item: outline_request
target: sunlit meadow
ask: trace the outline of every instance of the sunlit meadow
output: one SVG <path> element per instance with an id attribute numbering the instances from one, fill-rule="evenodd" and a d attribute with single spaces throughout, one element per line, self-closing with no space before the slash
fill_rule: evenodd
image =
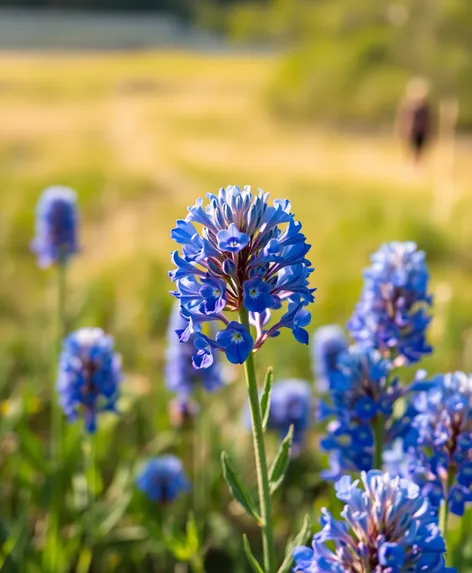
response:
<path id="1" fill-rule="evenodd" d="M 1 404 L 0 447 L 3 545 L 0 555 L 1 570 L 30 572 L 85 571 L 115 572 L 170 571 L 201 570 L 202 562 L 192 560 L 196 545 L 206 571 L 250 571 L 240 537 L 246 531 L 255 555 L 261 555 L 259 530 L 232 498 L 222 477 L 220 454 L 225 449 L 251 489 L 257 490 L 250 435 L 244 420 L 247 401 L 243 369 L 223 361 L 224 387 L 211 394 L 198 395 L 200 416 L 191 428 L 169 410 L 173 395 L 165 389 L 164 373 L 167 326 L 172 307 L 169 254 L 174 248 L 169 232 L 196 199 L 229 184 L 250 185 L 271 193 L 271 197 L 289 199 L 311 247 L 309 258 L 316 269 L 309 279 L 316 290 L 309 330 L 331 323 L 346 325 L 361 292 L 363 270 L 380 244 L 393 240 L 413 240 L 426 252 L 434 304 L 429 339 L 435 351 L 420 363 L 431 374 L 455 370 L 472 371 L 472 292 L 470 288 L 472 229 L 470 142 L 465 138 L 437 144 L 420 173 L 412 173 L 391 133 L 334 135 L 310 124 L 288 125 L 268 115 L 265 90 L 276 64 L 276 56 L 192 54 L 169 51 L 143 54 L 7 55 L 0 56 L 0 256 L 0 358 Z M 90 471 L 83 469 L 90 448 L 80 423 L 63 425 L 59 548 L 48 535 L 51 492 L 48 458 L 51 385 L 56 376 L 58 320 L 55 269 L 39 269 L 29 248 L 34 231 L 34 208 L 41 191 L 53 183 L 76 189 L 80 214 L 79 253 L 71 262 L 67 276 L 66 328 L 69 333 L 85 326 L 97 326 L 113 336 L 124 367 L 118 414 L 104 413 L 95 437 L 94 513 L 89 503 Z M 319 476 L 328 466 L 328 456 L 319 449 L 324 427 L 314 422 L 273 503 L 277 556 L 281 563 L 287 539 L 301 528 L 306 512 L 317 523 L 322 505 L 337 508 L 332 486 Z M 176 503 L 155 513 L 138 492 L 134 482 L 146 459 L 165 453 L 179 456 L 193 485 Z M 274 379 L 297 378 L 308 380 L 316 391 L 309 348 L 297 343 L 289 332 L 283 332 L 256 355 L 256 369 L 261 382 L 269 365 L 274 368 Z M 450 550 L 462 556 L 460 572 L 472 571 L 472 539 L 460 537 L 460 519 L 450 518 Z M 269 458 L 275 453 L 280 438 L 271 432 L 267 439 Z M 54 566 L 46 555 L 59 552 Z M 409 382 L 415 373 L 403 370 Z"/>

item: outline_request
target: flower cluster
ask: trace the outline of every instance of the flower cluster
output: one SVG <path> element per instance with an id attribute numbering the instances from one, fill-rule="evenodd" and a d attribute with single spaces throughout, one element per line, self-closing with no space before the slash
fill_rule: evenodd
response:
<path id="1" fill-rule="evenodd" d="M 409 468 L 412 478 L 421 485 L 435 507 L 439 507 L 441 500 L 446 498 L 451 512 L 458 515 L 463 515 L 466 502 L 472 502 L 472 377 L 460 372 L 436 376 L 432 381 L 432 385 L 427 391 L 417 394 L 412 401 L 416 413 L 411 424 L 412 428 L 406 439 L 410 461 Z"/>
<path id="2" fill-rule="evenodd" d="M 31 248 L 38 258 L 38 264 L 43 268 L 53 264 L 66 262 L 71 256 L 78 252 L 77 235 L 78 218 L 75 193 L 71 188 L 60 186 L 55 186 L 47 189 L 43 192 L 37 204 L 36 213 L 36 232 Z"/>
<path id="3" fill-rule="evenodd" d="M 294 379 L 287 379 L 274 383 L 271 395 L 269 417 L 267 426 L 269 430 L 275 430 L 282 439 L 287 435 L 289 429 L 293 424 L 293 450 L 295 454 L 301 447 L 305 433 L 311 424 L 313 413 L 313 397 L 310 385 L 306 381 Z"/>
<path id="4" fill-rule="evenodd" d="M 118 397 L 121 378 L 121 357 L 113 351 L 113 339 L 107 335 L 99 328 L 82 328 L 71 334 L 65 339 L 63 348 L 60 358 L 57 385 L 61 405 L 70 421 L 77 419 L 80 415 L 84 417 L 86 430 L 91 433 L 95 432 L 97 414 L 102 411 L 116 411 L 116 404 Z"/>
<path id="5" fill-rule="evenodd" d="M 444 556 L 446 550 L 444 540 L 435 522 L 435 517 L 427 499 L 422 496 L 418 486 L 409 480 L 391 477 L 378 471 L 370 471 L 361 475 L 363 488 L 359 487 L 359 480 L 354 481 L 348 476 L 343 476 L 335 485 L 337 498 L 346 504 L 341 514 L 343 521 L 336 521 L 325 508 L 320 521 L 323 529 L 314 536 L 312 548 L 298 547 L 294 550 L 295 572 L 322 573 L 370 572 L 375 573 L 419 573 L 425 571 L 432 573 L 455 573 L 454 569 L 446 567 Z"/>
<path id="6" fill-rule="evenodd" d="M 389 379 L 392 364 L 382 357 L 379 352 L 353 347 L 339 355 L 336 366 L 337 376 L 331 378 L 329 390 L 330 403 L 321 400 L 319 408 L 320 419 L 333 418 L 327 427 L 328 435 L 321 443 L 322 448 L 330 453 L 331 471 L 326 473 L 326 477 L 337 478 L 340 473 L 347 471 L 356 471 L 372 469 L 373 464 L 373 453 L 374 439 L 372 427 L 377 415 L 382 415 L 387 429 L 393 412 L 393 407 L 397 399 L 405 393 L 397 378 Z M 387 432 L 385 438 L 387 444 L 393 437 Z"/>
<path id="7" fill-rule="evenodd" d="M 215 358 L 208 367 L 197 371 L 193 364 L 201 365 L 199 361 L 205 359 L 205 353 L 198 354 L 198 351 L 194 345 L 195 335 L 191 335 L 184 343 L 180 343 L 176 335 L 187 327 L 187 322 L 180 314 L 179 306 L 175 305 L 172 311 L 168 328 L 168 342 L 166 354 L 165 376 L 167 388 L 171 391 L 188 398 L 193 392 L 196 385 L 200 385 L 207 391 L 211 392 L 221 387 L 223 383 L 220 366 Z"/>
<path id="8" fill-rule="evenodd" d="M 372 264 L 364 273 L 365 281 L 360 300 L 348 324 L 348 328 L 354 338 L 359 344 L 380 350 L 384 355 L 396 358 L 398 364 L 405 363 L 414 363 L 420 360 L 422 355 L 432 352 L 426 340 L 426 331 L 431 319 L 427 312 L 432 303 L 432 298 L 428 291 L 429 274 L 425 262 L 425 253 L 417 249 L 416 243 L 410 242 L 392 242 L 382 246 L 372 257 Z"/>
<path id="9" fill-rule="evenodd" d="M 205 368 L 212 364 L 214 350 L 223 351 L 231 363 L 243 363 L 252 351 L 257 351 L 268 337 L 277 336 L 283 327 L 290 328 L 298 341 L 308 344 L 308 334 L 304 328 L 310 322 L 310 313 L 304 308 L 314 300 L 313 291 L 308 285 L 308 278 L 313 269 L 306 256 L 310 248 L 301 230 L 301 224 L 294 220 L 289 201 L 275 200 L 270 207 L 267 194 L 260 191 L 254 195 L 248 185 L 242 190 L 234 185 L 219 191 L 218 195 L 208 194 L 208 205 L 204 208 L 202 199 L 198 199 L 184 220 L 179 220 L 171 235 L 176 242 L 182 245 L 182 255 L 175 251 L 171 257 L 177 268 L 169 273 L 176 285 L 175 296 L 180 300 L 181 312 L 187 321 L 187 327 L 179 332 L 179 339 L 185 343 L 193 333 L 195 346 L 194 367 Z M 228 320 L 225 311 L 249 312 L 249 323 L 254 326 L 256 335 L 255 341 L 247 324 Z M 214 338 L 202 332 L 202 325 L 207 322 L 215 322 L 219 329 Z M 285 312 L 268 328 L 272 310 L 280 309 L 286 305 Z M 194 225 L 201 226 L 200 232 Z"/>
<path id="10" fill-rule="evenodd" d="M 312 346 L 312 355 L 313 373 L 316 379 L 317 387 L 320 392 L 326 392 L 330 388 L 332 384 L 336 384 L 336 378 L 343 375 L 339 371 L 337 365 L 338 357 L 348 349 L 348 342 L 343 330 L 340 326 L 334 325 L 327 325 L 319 328 L 315 331 Z"/>
<path id="11" fill-rule="evenodd" d="M 185 473 L 181 460 L 173 455 L 163 455 L 158 457 L 152 458 L 147 461 L 136 479 L 137 488 L 148 497 L 151 501 L 163 504 L 175 501 L 180 494 L 186 491 L 190 488 L 190 483 Z"/>

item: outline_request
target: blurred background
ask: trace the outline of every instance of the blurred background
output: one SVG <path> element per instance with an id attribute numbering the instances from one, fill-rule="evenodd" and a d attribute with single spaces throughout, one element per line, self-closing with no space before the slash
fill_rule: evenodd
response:
<path id="1" fill-rule="evenodd" d="M 54 183 L 77 189 L 81 216 L 81 255 L 70 265 L 68 306 L 70 330 L 86 325 L 99 325 L 114 336 L 127 373 L 120 417 L 107 417 L 97 440 L 105 507 L 113 507 L 129 485 L 133 464 L 147 456 L 166 451 L 182 452 L 188 438 L 170 425 L 163 371 L 167 322 L 172 304 L 169 278 L 170 229 L 197 197 L 229 184 L 250 184 L 270 192 L 273 198 L 289 198 L 309 240 L 315 270 L 311 283 L 318 288 L 312 328 L 329 323 L 346 324 L 358 297 L 369 256 L 383 241 L 415 240 L 427 253 L 435 299 L 435 316 L 429 336 L 436 352 L 422 365 L 429 371 L 472 370 L 472 140 L 468 131 L 472 126 L 472 4 L 467 0 L 246 0 L 0 0 L 0 450 L 1 494 L 6 515 L 23 520 L 22 532 L 0 561 L 5 571 L 17 571 L 14 557 L 40 550 L 46 508 L 43 494 L 44 470 L 39 453 L 48 435 L 52 340 L 54 336 L 55 273 L 38 269 L 29 248 L 34 228 L 34 207 L 41 190 Z M 228 369 L 228 387 L 203 401 L 209 441 L 203 455 L 208 477 L 204 529 L 208 572 L 248 570 L 239 537 L 251 525 L 230 500 L 219 467 L 219 453 L 223 447 L 232 451 L 249 482 L 255 485 L 248 436 L 241 423 L 245 389 L 239 369 Z M 163 550 L 150 543 L 131 496 L 96 548 L 91 572 L 174 571 L 175 560 L 159 558 Z M 327 490 L 318 473 L 326 464 L 314 432 L 301 456 L 292 465 L 286 487 L 275 503 L 281 554 L 288 532 L 296 530 L 307 510 L 317 519 L 319 506 L 327 503 Z M 67 429 L 71 489 L 64 501 L 64 571 L 75 571 L 82 550 L 74 525 L 80 517 L 79 487 L 72 477 L 80 467 L 80 427 Z M 285 333 L 265 346 L 256 359 L 260 375 L 272 363 L 276 378 L 297 377 L 313 381 L 309 351 Z M 428 110 L 427 140 L 418 159 L 404 111 L 418 94 Z M 258 531 L 252 531 L 251 541 L 257 553 Z M 185 515 L 187 499 L 175 513 Z"/>

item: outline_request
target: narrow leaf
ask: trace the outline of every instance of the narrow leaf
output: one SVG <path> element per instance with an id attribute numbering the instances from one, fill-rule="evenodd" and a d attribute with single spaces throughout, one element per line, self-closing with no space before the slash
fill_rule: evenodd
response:
<path id="1" fill-rule="evenodd" d="M 290 455 L 293 436 L 293 425 L 291 425 L 288 433 L 280 445 L 278 452 L 269 472 L 270 489 L 271 495 L 279 488 L 282 483 L 290 461 Z"/>
<path id="2" fill-rule="evenodd" d="M 264 384 L 261 398 L 260 403 L 261 413 L 264 431 L 267 427 L 267 424 L 269 419 L 270 409 L 270 401 L 273 383 L 273 370 L 270 366 L 267 371 Z"/>
<path id="3" fill-rule="evenodd" d="M 253 554 L 246 534 L 245 535 L 244 533 L 243 538 L 244 549 L 249 562 L 252 568 L 255 573 L 264 573 L 264 572 L 261 566 Z"/>
<path id="4" fill-rule="evenodd" d="M 255 519 L 258 524 L 262 523 L 257 511 L 255 503 L 250 493 L 242 483 L 233 466 L 226 452 L 222 452 L 221 458 L 223 470 L 223 475 L 226 482 L 233 497 L 246 511 L 250 515 Z"/>
<path id="5" fill-rule="evenodd" d="M 277 573 L 288 573 L 291 571 L 293 559 L 293 550 L 298 546 L 305 545 L 308 541 L 312 533 L 312 526 L 310 516 L 306 513 L 304 520 L 301 531 L 298 534 L 287 546 L 286 552 L 286 556 L 284 560 Z"/>

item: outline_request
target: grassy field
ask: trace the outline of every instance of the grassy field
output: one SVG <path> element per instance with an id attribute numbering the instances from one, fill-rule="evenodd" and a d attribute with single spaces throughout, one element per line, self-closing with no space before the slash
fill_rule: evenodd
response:
<path id="1" fill-rule="evenodd" d="M 472 172 L 469 143 L 465 138 L 456 142 L 454 166 L 449 163 L 450 144 L 445 140 L 435 147 L 421 173 L 413 174 L 405 163 L 402 151 L 390 134 L 334 134 L 319 131 L 316 125 L 292 126 L 268 116 L 264 103 L 264 91 L 276 64 L 275 57 L 184 53 L 167 51 L 151 53 L 49 55 L 0 54 L 0 371 L 0 395 L 7 420 L 0 447 L 4 491 L 11 496 L 16 490 L 16 470 L 26 457 L 20 440 L 12 439 L 18 418 L 26 419 L 40 440 L 45 435 L 48 410 L 49 344 L 56 327 L 52 315 L 55 273 L 38 270 L 29 249 L 33 228 L 35 202 L 43 187 L 58 183 L 73 186 L 78 192 L 82 220 L 81 235 L 82 252 L 70 268 L 69 326 L 100 325 L 114 335 L 127 372 L 122 423 L 112 419 L 99 437 L 99 455 L 105 482 L 112 480 L 115 453 L 123 464 L 179 444 L 167 423 L 167 398 L 163 389 L 162 368 L 166 322 L 172 301 L 168 293 L 169 252 L 173 249 L 168 232 L 195 199 L 228 184 L 250 184 L 270 192 L 273 197 L 289 198 L 312 246 L 311 257 L 315 267 L 312 284 L 318 288 L 312 327 L 327 323 L 345 323 L 359 294 L 362 270 L 370 255 L 384 240 L 412 239 L 427 251 L 436 303 L 431 338 L 436 353 L 423 364 L 430 372 L 454 369 L 472 370 Z M 264 347 L 257 360 L 260 372 L 273 363 L 277 378 L 288 376 L 311 378 L 309 352 L 285 334 Z M 244 397 L 240 386 L 229 385 L 226 400 L 207 400 L 210 420 L 217 425 L 230 416 L 220 441 L 234 439 L 234 448 L 243 453 L 248 438 L 238 427 Z M 294 504 L 310 508 L 318 482 L 310 473 L 298 476 L 299 464 L 279 510 Z M 133 571 L 134 553 L 109 548 L 98 558 L 102 571 Z M 300 463 L 312 468 L 320 464 L 315 437 Z M 228 499 L 219 481 L 217 457 L 214 461 L 215 499 Z M 233 527 L 241 527 L 238 511 L 230 506 L 226 513 Z M 282 510 L 277 530 L 283 537 L 289 526 Z M 29 482 L 39 471 L 25 466 L 23 478 Z M 208 523 L 220 518 L 216 500 Z M 210 541 L 217 548 L 233 537 Z M 242 373 L 234 369 L 229 376 L 239 379 Z M 210 530 L 222 532 L 220 521 Z"/>

